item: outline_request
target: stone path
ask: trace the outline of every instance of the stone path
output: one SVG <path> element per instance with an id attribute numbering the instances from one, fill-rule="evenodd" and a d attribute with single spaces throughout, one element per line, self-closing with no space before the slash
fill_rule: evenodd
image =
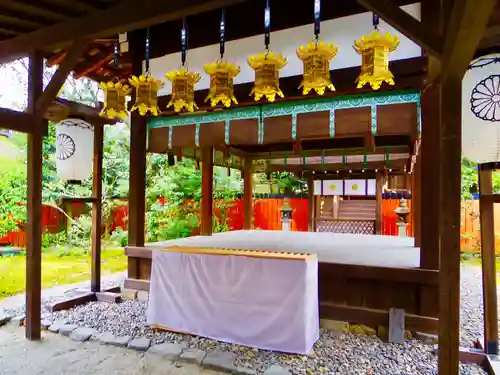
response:
<path id="1" fill-rule="evenodd" d="M 83 375 L 87 374 L 98 375 L 214 375 L 223 373 L 200 368 L 194 364 L 176 364 L 159 356 L 106 345 L 102 345 L 96 342 L 87 342 L 81 343 L 73 341 L 65 337 L 44 332 L 42 342 L 30 342 L 24 338 L 24 330 L 19 328 L 1 328 L 0 333 L 0 375 Z"/>

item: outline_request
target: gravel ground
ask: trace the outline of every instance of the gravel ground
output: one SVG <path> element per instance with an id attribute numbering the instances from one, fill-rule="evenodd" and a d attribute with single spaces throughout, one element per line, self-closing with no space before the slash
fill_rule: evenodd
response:
<path id="1" fill-rule="evenodd" d="M 149 329 L 146 323 L 147 302 L 135 300 L 116 304 L 95 302 L 69 310 L 52 314 L 45 312 L 44 316 L 53 320 L 61 319 L 83 326 L 94 328 L 100 332 L 111 332 L 115 335 L 145 336 L 152 339 L 154 343 L 173 342 L 187 342 L 190 347 L 199 348 L 208 352 L 217 351 L 230 351 L 237 354 L 237 365 L 253 368 L 260 373 L 271 364 L 278 363 L 291 369 L 294 374 L 332 374 L 345 375 L 356 374 L 389 375 L 426 375 L 437 374 L 437 359 L 432 353 L 432 347 L 415 340 L 408 341 L 404 344 L 388 344 L 381 341 L 376 337 L 347 333 L 341 334 L 322 329 L 320 340 L 316 343 L 313 356 L 301 356 L 287 355 L 237 346 L 198 337 Z M 482 314 L 481 271 L 479 267 L 468 266 L 462 268 L 461 289 L 461 346 L 470 346 L 471 341 L 482 336 Z M 487 374 L 480 368 L 468 365 L 461 367 L 460 374 L 466 375 Z M 19 307 L 8 311 L 22 314 L 23 308 Z"/>

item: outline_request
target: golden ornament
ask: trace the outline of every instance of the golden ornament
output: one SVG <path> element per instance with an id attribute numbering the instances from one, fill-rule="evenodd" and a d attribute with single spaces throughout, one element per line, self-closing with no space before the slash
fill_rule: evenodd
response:
<path id="1" fill-rule="evenodd" d="M 131 110 L 132 111 L 138 110 L 138 111 L 141 116 L 145 116 L 148 112 L 157 117 L 160 111 L 158 107 L 158 91 L 165 85 L 161 80 L 157 80 L 152 76 L 143 74 L 138 77 L 134 76 L 128 79 L 130 83 L 136 90 L 136 98 L 135 103 Z"/>
<path id="2" fill-rule="evenodd" d="M 214 107 L 220 102 L 226 107 L 230 107 L 232 101 L 236 104 L 238 104 L 237 100 L 234 95 L 234 79 L 240 72 L 240 68 L 234 64 L 229 63 L 225 61 L 217 60 L 204 66 L 205 71 L 210 77 L 210 86 L 209 93 L 204 102 L 210 101 L 212 107 Z"/>
<path id="3" fill-rule="evenodd" d="M 315 90 L 317 94 L 324 95 L 326 88 L 335 91 L 335 88 L 330 79 L 330 61 L 337 55 L 338 47 L 333 43 L 327 44 L 323 42 L 311 42 L 305 46 L 300 46 L 296 52 L 298 57 L 303 63 L 304 68 L 303 79 L 298 88 L 303 88 L 303 95 L 307 95 L 311 90 Z"/>
<path id="4" fill-rule="evenodd" d="M 194 112 L 194 109 L 199 109 L 194 100 L 194 86 L 201 78 L 198 73 L 189 71 L 182 67 L 179 71 L 173 70 L 165 74 L 167 79 L 172 82 L 172 94 L 171 99 L 167 106 L 167 109 L 174 105 L 174 112 L 180 112 L 183 108 L 190 112 Z"/>
<path id="5" fill-rule="evenodd" d="M 104 93 L 104 105 L 102 110 L 99 115 L 111 119 L 119 118 L 124 121 L 127 119 L 128 114 L 126 106 L 126 97 L 131 94 L 131 88 L 129 85 L 118 82 L 114 83 L 110 81 L 111 82 L 100 82 L 99 87 L 103 89 Z"/>
<path id="6" fill-rule="evenodd" d="M 259 101 L 264 95 L 269 102 L 275 101 L 276 95 L 280 96 L 281 98 L 285 97 L 279 86 L 279 70 L 283 68 L 287 63 L 287 59 L 282 56 L 282 54 L 275 54 L 272 52 L 262 52 L 256 55 L 253 55 L 248 58 L 248 64 L 255 72 L 255 82 L 250 94 L 254 96 L 255 101 Z"/>
<path id="7" fill-rule="evenodd" d="M 372 89 L 378 90 L 381 86 L 384 81 L 390 85 L 395 85 L 393 74 L 390 71 L 388 65 L 388 55 L 398 48 L 400 42 L 398 37 L 389 33 L 382 35 L 378 30 L 374 30 L 371 34 L 362 37 L 354 42 L 354 48 L 356 52 L 362 56 L 361 72 L 357 79 L 357 88 L 361 88 L 367 83 L 371 85 Z"/>

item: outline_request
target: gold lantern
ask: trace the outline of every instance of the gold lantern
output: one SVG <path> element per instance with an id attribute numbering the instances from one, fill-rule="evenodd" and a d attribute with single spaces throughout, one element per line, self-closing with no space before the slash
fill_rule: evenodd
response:
<path id="1" fill-rule="evenodd" d="M 303 63 L 304 68 L 303 79 L 298 88 L 303 88 L 303 95 L 307 95 L 311 90 L 315 90 L 317 94 L 322 95 L 325 93 L 326 88 L 327 88 L 334 92 L 335 90 L 330 78 L 330 61 L 336 56 L 338 51 L 338 47 L 332 43 L 327 44 L 323 42 L 312 42 L 304 46 L 300 46 L 296 52 L 298 57 Z"/>
<path id="2" fill-rule="evenodd" d="M 167 79 L 172 82 L 172 94 L 171 99 L 166 108 L 174 107 L 175 112 L 180 112 L 183 108 L 190 112 L 194 112 L 194 109 L 199 109 L 194 100 L 194 85 L 200 80 L 200 76 L 198 73 L 189 71 L 182 67 L 179 71 L 173 70 L 165 74 Z"/>
<path id="3" fill-rule="evenodd" d="M 220 102 L 226 107 L 230 107 L 232 101 L 236 104 L 238 104 L 237 100 L 234 95 L 234 78 L 240 73 L 240 68 L 234 64 L 229 63 L 221 60 L 218 60 L 204 66 L 205 71 L 210 77 L 210 87 L 208 96 L 206 97 L 205 102 L 210 101 L 212 107 L 214 107 Z"/>
<path id="4" fill-rule="evenodd" d="M 354 48 L 356 52 L 362 56 L 361 72 L 357 79 L 357 88 L 361 88 L 367 83 L 371 85 L 372 89 L 377 90 L 381 87 L 382 83 L 385 82 L 391 85 L 395 84 L 393 75 L 390 71 L 388 65 L 388 55 L 398 48 L 400 42 L 398 37 L 387 32 L 384 36 L 376 29 L 370 34 L 362 37 L 354 42 Z"/>
<path id="5" fill-rule="evenodd" d="M 135 103 L 131 110 L 132 111 L 137 110 L 141 116 L 145 116 L 149 112 L 155 116 L 158 116 L 159 112 L 158 103 L 158 91 L 165 85 L 161 80 L 157 80 L 152 76 L 143 74 L 138 77 L 132 76 L 129 80 L 130 84 L 136 89 L 136 98 Z"/>
<path id="6" fill-rule="evenodd" d="M 99 87 L 104 90 L 104 106 L 101 112 L 100 111 L 100 116 L 107 117 L 111 119 L 118 118 L 124 121 L 127 119 L 128 113 L 126 107 L 126 98 L 131 92 L 131 88 L 129 85 L 118 82 L 115 83 L 110 81 L 111 82 L 103 82 L 99 83 Z"/>
<path id="7" fill-rule="evenodd" d="M 276 95 L 280 96 L 281 98 L 285 97 L 279 86 L 279 70 L 283 68 L 287 63 L 287 59 L 282 56 L 282 54 L 275 54 L 272 52 L 262 52 L 256 55 L 253 55 L 248 58 L 248 64 L 255 72 L 255 82 L 250 94 L 254 96 L 255 101 L 259 101 L 264 95 L 269 102 L 275 101 Z"/>

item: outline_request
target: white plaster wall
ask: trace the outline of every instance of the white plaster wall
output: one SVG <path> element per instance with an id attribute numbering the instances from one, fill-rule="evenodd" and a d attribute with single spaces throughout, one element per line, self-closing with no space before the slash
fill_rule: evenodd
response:
<path id="1" fill-rule="evenodd" d="M 333 42 L 340 48 L 337 57 L 332 61 L 331 69 L 341 69 L 360 65 L 361 57 L 352 49 L 353 41 L 370 32 L 372 28 L 372 13 L 368 12 L 360 14 L 321 22 L 321 40 L 325 42 Z M 302 74 L 302 62 L 296 57 L 296 50 L 300 45 L 309 43 L 313 37 L 313 24 L 284 30 L 271 33 L 271 48 L 273 52 L 282 54 L 288 58 L 288 63 L 281 71 L 281 77 L 293 76 Z M 251 82 L 254 80 L 254 72 L 248 65 L 246 61 L 249 55 L 261 52 L 264 48 L 264 34 L 256 36 L 227 42 L 225 56 L 227 60 L 240 66 L 241 71 L 235 80 L 235 84 Z M 219 44 L 189 50 L 187 56 L 188 68 L 201 74 L 202 78 L 196 86 L 196 90 L 208 89 L 210 81 L 203 68 L 204 64 L 214 61 L 219 57 Z M 157 78 L 165 81 L 165 87 L 160 91 L 160 95 L 171 94 L 171 83 L 165 78 L 164 73 L 173 69 L 178 69 L 180 65 L 180 52 L 150 60 L 150 72 Z M 390 60 L 397 60 L 421 56 L 421 48 L 413 42 L 382 21 L 380 25 L 383 32 L 387 31 L 399 35 L 401 43 L 398 49 L 390 55 Z M 401 8 L 420 21 L 420 3 L 415 3 Z M 335 85 L 335 77 L 331 78 Z"/>

